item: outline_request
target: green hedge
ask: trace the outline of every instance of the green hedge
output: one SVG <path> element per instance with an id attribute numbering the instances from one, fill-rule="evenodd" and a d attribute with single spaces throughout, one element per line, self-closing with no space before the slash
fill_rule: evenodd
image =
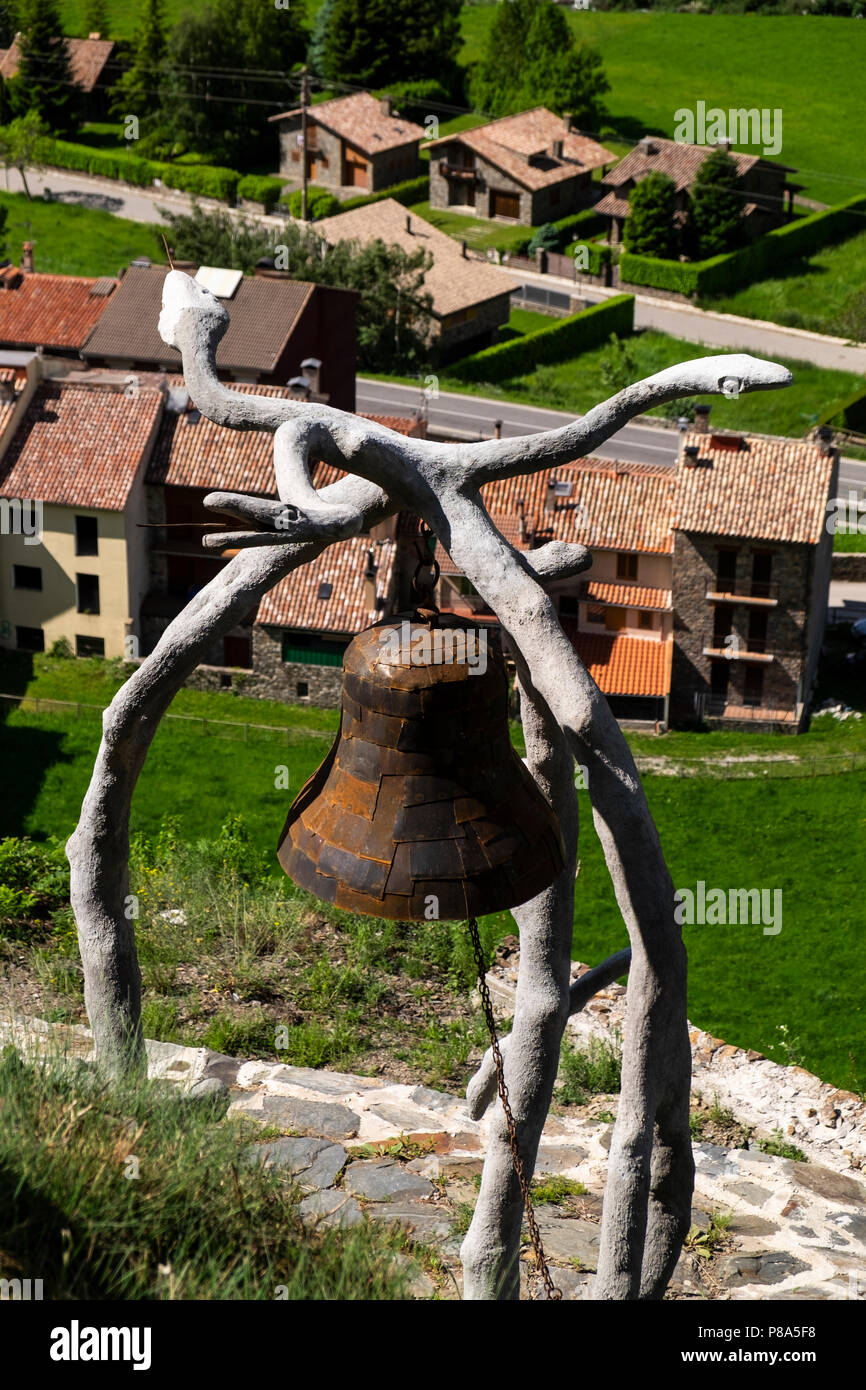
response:
<path id="1" fill-rule="evenodd" d="M 235 199 L 241 176 L 234 170 L 217 166 L 160 163 L 128 155 L 114 155 L 99 151 L 89 146 L 45 138 L 37 147 L 37 157 L 43 165 L 84 172 L 100 177 L 121 180 L 143 187 L 151 186 L 155 177 L 159 178 L 165 186 L 198 195 L 230 202 Z"/>
<path id="2" fill-rule="evenodd" d="M 786 262 L 808 256 L 827 245 L 844 239 L 859 229 L 856 214 L 866 210 L 866 195 L 859 195 L 844 203 L 786 224 L 745 247 L 701 262 L 678 262 L 647 257 L 623 251 L 619 262 L 622 283 L 675 291 L 687 295 L 708 296 L 725 294 L 769 275 Z"/>
<path id="3" fill-rule="evenodd" d="M 307 189 L 307 219 L 316 220 L 335 215 L 345 210 L 339 200 L 330 190 L 315 186 L 310 184 Z M 281 202 L 280 207 L 288 211 L 293 218 L 299 219 L 302 215 L 302 190 L 294 190 L 288 199 Z"/>
<path id="4" fill-rule="evenodd" d="M 589 241 L 583 242 L 579 241 L 571 244 L 567 249 L 565 253 L 574 258 L 578 247 L 585 246 L 588 252 L 588 264 L 586 268 L 586 273 L 597 276 L 601 276 L 605 266 L 609 264 L 613 258 L 612 248 L 607 244 Z"/>
<path id="5" fill-rule="evenodd" d="M 424 174 L 374 193 L 350 198 L 342 203 L 341 210 L 345 211 L 380 201 L 387 198 L 392 198 L 405 206 L 426 200 L 429 194 L 429 174 Z"/>
<path id="6" fill-rule="evenodd" d="M 614 334 L 621 337 L 631 335 L 634 325 L 634 296 L 624 294 L 612 297 L 577 314 L 555 322 L 552 326 L 481 351 L 449 367 L 449 375 L 467 382 L 494 382 L 533 371 L 539 364 L 558 362 L 594 348 Z"/>
<path id="7" fill-rule="evenodd" d="M 237 186 L 237 196 L 242 199 L 260 203 L 266 211 L 276 205 L 280 198 L 285 182 L 282 178 L 271 176 L 263 176 L 247 175 L 240 179 Z"/>

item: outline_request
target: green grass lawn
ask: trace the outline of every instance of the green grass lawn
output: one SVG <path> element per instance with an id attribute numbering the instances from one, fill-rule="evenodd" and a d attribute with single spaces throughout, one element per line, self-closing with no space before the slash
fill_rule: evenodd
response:
<path id="1" fill-rule="evenodd" d="M 648 130 L 672 138 L 677 108 L 695 108 L 697 100 L 725 108 L 780 108 L 783 113 L 783 144 L 779 159 L 798 170 L 796 179 L 807 196 L 830 204 L 864 191 L 859 84 L 855 81 L 823 82 L 821 73 L 853 73 L 866 68 L 866 25 L 848 18 L 801 16 L 594 12 L 565 10 L 575 34 L 599 49 L 611 88 L 606 98 L 611 124 L 634 141 Z M 461 63 L 479 59 L 495 8 L 494 4 L 464 7 L 462 21 L 465 40 Z"/>
<path id="2" fill-rule="evenodd" d="M 477 218 L 469 214 L 431 208 L 428 200 L 411 205 L 411 211 L 423 218 L 442 231 L 458 240 L 465 240 L 473 250 L 485 251 L 491 247 L 509 250 L 526 242 L 532 236 L 533 228 L 508 222 Z"/>
<path id="3" fill-rule="evenodd" d="M 108 27 L 106 36 L 113 39 L 128 39 L 134 37 L 139 23 L 142 5 L 140 0 L 108 0 Z M 71 35 L 82 36 L 86 34 L 87 28 L 84 22 L 84 9 L 83 0 L 60 0 L 59 6 L 65 32 Z M 172 27 L 185 14 L 194 10 L 200 6 L 200 0 L 164 0 L 164 10 L 167 27 Z M 307 26 L 311 29 L 314 17 L 325 0 L 293 0 L 293 4 L 301 4 Z"/>
<path id="4" fill-rule="evenodd" d="M 691 960 L 689 1007 L 693 1021 L 731 1042 L 757 1048 L 780 1059 L 778 1028 L 786 1025 L 806 1066 L 842 1087 L 852 1085 L 849 1051 L 860 1086 L 866 1085 L 866 1023 L 859 988 L 864 940 L 860 867 L 866 822 L 866 773 L 792 780 L 724 781 L 647 776 L 643 779 L 676 887 L 693 887 L 700 878 L 710 887 L 783 889 L 783 922 L 780 934 L 765 937 L 760 926 L 684 927 Z M 215 838 L 228 815 L 241 813 L 256 845 L 272 856 L 291 799 L 324 756 L 327 740 L 300 732 L 306 720 L 333 724 L 335 715 L 230 696 L 183 691 L 176 712 L 249 721 L 260 708 L 262 721 L 296 726 L 297 731 L 287 747 L 284 736 L 252 731 L 247 742 L 201 735 L 196 726 L 164 721 L 153 743 L 133 803 L 131 829 L 155 837 L 166 813 L 176 817 L 184 839 Z M 0 749 L 6 790 L 0 810 L 0 835 L 66 836 L 75 825 L 100 738 L 99 715 L 75 715 L 10 711 L 0 725 Z M 676 733 L 659 740 L 630 735 L 634 750 L 679 757 L 716 756 L 732 751 L 793 751 L 807 756 L 864 747 L 864 721 L 840 724 L 824 716 L 800 739 L 769 735 Z M 574 955 L 593 964 L 626 942 L 625 932 L 614 901 L 588 807 L 584 804 Z M 118 680 L 100 664 L 39 660 L 36 677 L 23 682 L 31 694 L 100 701 Z M 514 929 L 508 913 L 486 923 L 499 935 Z M 275 789 L 275 771 L 288 767 L 289 790 Z M 7 686 L 16 674 L 7 664 L 0 683 Z"/>
<path id="5" fill-rule="evenodd" d="M 715 311 L 767 320 L 784 325 L 848 338 L 852 331 L 843 318 L 846 306 L 866 283 L 866 230 L 839 244 L 823 249 L 808 260 L 791 262 L 780 275 L 749 286 L 731 295 L 700 301 L 700 307 Z M 857 225 L 862 226 L 862 218 L 857 217 Z"/>
<path id="6" fill-rule="evenodd" d="M 35 247 L 35 263 L 39 272 L 91 276 L 114 275 L 136 257 L 146 255 L 156 263 L 165 263 L 165 255 L 157 241 L 156 227 L 118 217 L 111 213 L 37 198 L 28 201 L 25 195 L 0 192 L 0 205 L 8 210 L 5 237 L 8 255 L 17 262 L 23 240 L 33 240 Z"/>
<path id="7" fill-rule="evenodd" d="M 802 436 L 816 417 L 835 401 L 843 402 L 862 381 L 856 374 L 823 369 L 804 362 L 784 361 L 795 377 L 791 386 L 779 391 L 747 394 L 733 401 L 720 396 L 702 398 L 712 405 L 712 421 L 719 428 L 762 432 L 797 437 Z M 443 370 L 440 381 L 442 389 L 519 401 L 581 414 L 613 393 L 603 383 L 601 365 L 607 349 L 604 345 L 566 362 L 539 366 L 532 372 L 503 382 L 475 384 L 471 389 Z M 718 350 L 650 331 L 640 331 L 627 341 L 635 362 L 635 379 L 643 378 L 676 363 L 715 354 Z M 657 408 L 649 414 L 662 414 Z"/>
<path id="8" fill-rule="evenodd" d="M 498 341 L 503 342 L 549 327 L 553 321 L 550 316 L 534 312 L 530 310 L 512 308 L 509 316 L 508 323 L 498 330 Z"/>

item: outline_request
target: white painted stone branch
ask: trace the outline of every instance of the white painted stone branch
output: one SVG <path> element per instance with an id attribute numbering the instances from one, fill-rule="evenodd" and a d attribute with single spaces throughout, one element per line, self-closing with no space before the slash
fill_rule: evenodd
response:
<path id="1" fill-rule="evenodd" d="M 100 1058 L 116 1067 L 140 1059 L 140 982 L 131 925 L 123 911 L 128 882 L 128 830 L 131 796 L 153 734 L 172 697 L 215 638 L 228 631 L 275 582 L 319 553 L 333 538 L 363 532 L 401 505 L 421 515 L 503 624 L 519 667 L 529 766 L 557 811 L 567 848 L 567 866 L 551 889 L 513 913 L 521 932 L 521 962 L 513 1031 L 506 1066 L 527 1167 L 530 1171 L 554 1084 L 560 1039 L 570 1007 L 569 974 L 577 826 L 572 758 L 587 767 L 594 819 L 632 946 L 628 1023 L 623 1062 L 623 1084 L 604 1211 L 597 1295 L 608 1298 L 661 1297 L 688 1223 L 693 1175 L 688 1119 L 690 1060 L 685 1020 L 685 953 L 674 917 L 673 888 L 631 755 L 609 708 L 567 639 L 539 580 L 581 572 L 588 558 L 580 547 L 544 546 L 530 558 L 512 548 L 493 525 L 478 492 L 484 481 L 558 465 L 598 446 L 637 412 L 682 394 L 773 388 L 791 379 L 784 369 L 743 356 L 709 358 L 672 368 L 629 388 L 563 429 L 516 440 L 449 446 L 403 436 L 332 408 L 230 390 L 216 376 L 214 353 L 229 319 L 220 303 L 179 271 L 167 275 L 160 331 L 181 352 L 186 382 L 201 413 L 230 428 L 280 430 L 275 472 L 279 504 L 220 494 L 210 498 L 259 528 L 262 544 L 237 556 L 176 620 L 106 713 L 103 740 L 79 825 L 69 844 L 73 896 L 85 970 L 87 1004 Z M 516 1297 L 520 1213 L 501 1118 L 497 1117 L 478 1207 L 464 1246 L 467 1297 Z M 317 494 L 310 485 L 310 463 L 315 457 L 350 475 Z"/>

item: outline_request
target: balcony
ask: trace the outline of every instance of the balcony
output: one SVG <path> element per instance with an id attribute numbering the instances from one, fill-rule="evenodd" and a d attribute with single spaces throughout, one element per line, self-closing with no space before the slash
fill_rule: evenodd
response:
<path id="1" fill-rule="evenodd" d="M 725 659 L 732 662 L 737 661 L 756 664 L 770 664 L 775 658 L 775 650 L 769 647 L 764 639 L 754 639 L 740 640 L 736 646 L 726 646 L 723 638 L 713 637 L 713 643 L 718 645 L 704 646 L 702 655 L 711 659 Z"/>
<path id="2" fill-rule="evenodd" d="M 454 164 L 444 160 L 440 160 L 438 165 L 440 176 L 447 178 L 458 179 L 474 183 L 477 177 L 476 170 L 473 166 L 469 166 Z"/>
<path id="3" fill-rule="evenodd" d="M 774 709 L 758 704 L 736 704 L 723 697 L 702 695 L 695 698 L 696 713 L 702 718 L 741 721 L 753 721 L 778 724 L 797 724 L 802 716 L 803 707 L 800 703 L 793 709 Z"/>
<path id="4" fill-rule="evenodd" d="M 709 585 L 705 596 L 708 601 L 722 603 L 738 603 L 757 607 L 772 608 L 778 606 L 778 585 L 774 582 L 745 579 L 733 582 L 716 579 Z"/>

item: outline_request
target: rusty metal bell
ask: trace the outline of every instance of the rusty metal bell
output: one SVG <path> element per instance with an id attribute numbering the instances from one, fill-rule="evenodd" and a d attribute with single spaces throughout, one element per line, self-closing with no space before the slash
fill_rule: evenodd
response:
<path id="1" fill-rule="evenodd" d="M 509 741 L 507 679 L 499 632 L 447 614 L 432 623 L 415 614 L 392 617 L 362 632 L 350 644 L 344 656 L 341 726 L 329 755 L 299 793 L 288 814 L 278 850 L 281 865 L 294 882 L 340 908 L 378 917 L 410 920 L 467 918 L 517 906 L 549 886 L 563 867 L 563 847 L 555 815 Z"/>

